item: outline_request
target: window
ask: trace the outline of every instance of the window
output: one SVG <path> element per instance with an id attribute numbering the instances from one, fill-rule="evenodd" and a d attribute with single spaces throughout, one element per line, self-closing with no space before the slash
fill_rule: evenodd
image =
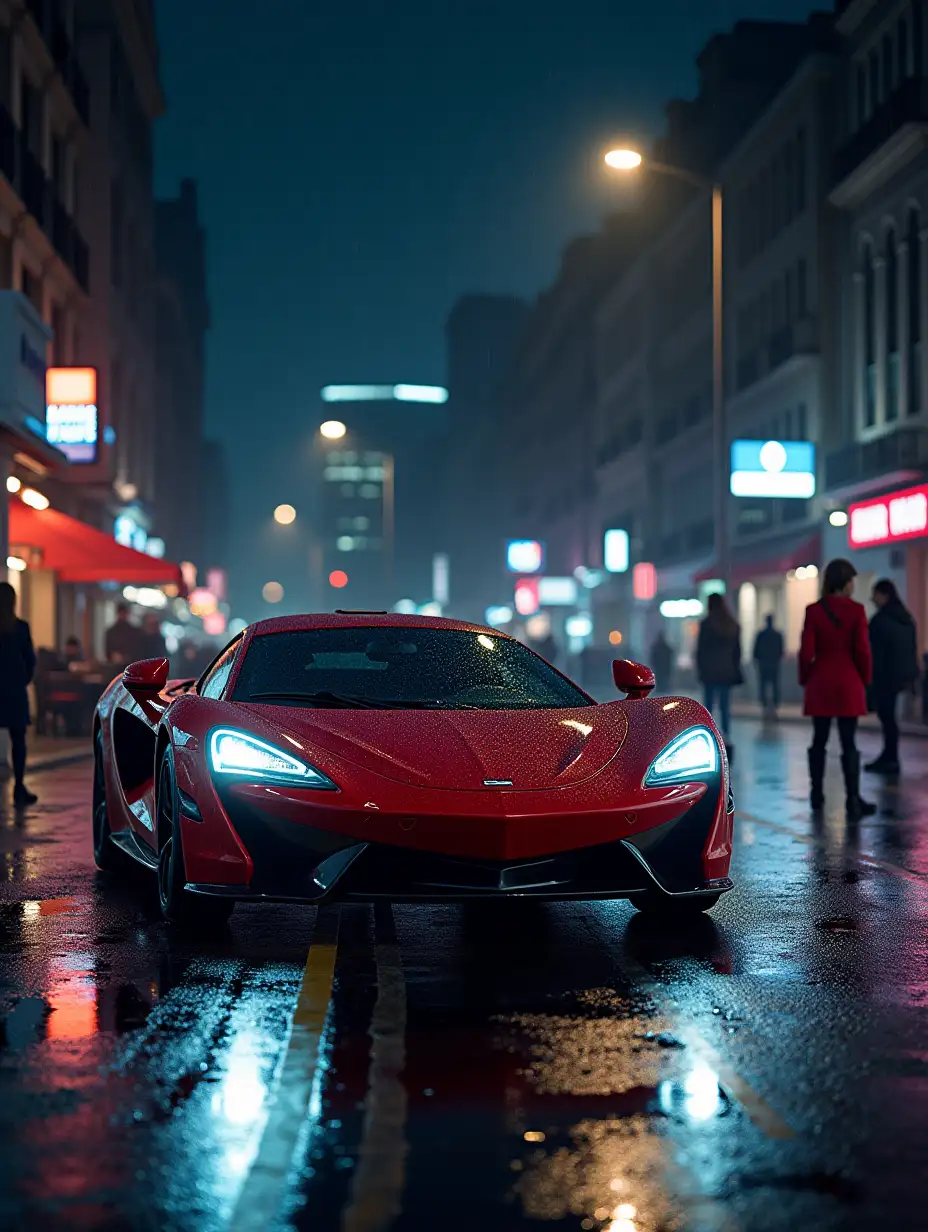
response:
<path id="1" fill-rule="evenodd" d="M 869 91 L 869 114 L 873 114 L 878 106 L 880 99 L 880 69 L 878 53 L 875 48 L 870 51 L 868 59 Z"/>
<path id="2" fill-rule="evenodd" d="M 67 318 L 66 311 L 63 305 L 56 303 L 52 305 L 51 320 L 51 325 L 53 336 L 51 345 L 52 351 L 52 361 L 54 366 L 64 366 L 68 363 L 67 342 Z"/>
<path id="3" fill-rule="evenodd" d="M 861 61 L 856 68 L 856 115 L 854 127 L 858 129 L 862 127 L 867 117 L 867 78 L 865 65 Z"/>
<path id="4" fill-rule="evenodd" d="M 213 699 L 220 699 L 234 667 L 236 655 L 241 643 L 240 639 L 224 650 L 205 673 L 198 686 L 198 694 L 202 697 Z"/>
<path id="5" fill-rule="evenodd" d="M 909 77 L 908 61 L 908 27 L 904 15 L 899 21 L 897 28 L 897 81 L 901 83 Z"/>
<path id="6" fill-rule="evenodd" d="M 807 155 L 806 148 L 807 146 L 805 128 L 799 130 L 796 137 L 796 203 L 797 213 L 802 213 L 806 207 L 806 159 Z"/>
<path id="7" fill-rule="evenodd" d="M 887 99 L 892 92 L 894 80 L 894 64 L 893 43 L 892 36 L 888 33 L 883 36 L 882 43 L 882 59 L 883 63 L 882 74 L 883 97 Z"/>
<path id="8" fill-rule="evenodd" d="M 864 412 L 865 426 L 872 427 L 876 420 L 876 377 L 875 354 L 875 300 L 874 273 L 871 247 L 869 243 L 864 246 L 862 254 L 862 270 L 864 291 L 865 405 Z"/>
<path id="9" fill-rule="evenodd" d="M 794 313 L 794 299 L 793 276 L 792 270 L 787 270 L 785 276 L 785 287 L 784 291 L 785 305 L 785 316 L 786 324 L 790 324 L 793 319 Z"/>
<path id="10" fill-rule="evenodd" d="M 797 408 L 796 423 L 796 428 L 797 440 L 804 441 L 808 439 L 808 425 L 807 408 L 805 403 L 800 403 Z"/>
<path id="11" fill-rule="evenodd" d="M 909 210 L 907 225 L 907 248 L 906 259 L 908 267 L 908 353 L 906 359 L 908 367 L 908 414 L 919 414 L 921 407 L 921 294 L 920 271 L 920 211 L 914 207 Z"/>
<path id="12" fill-rule="evenodd" d="M 898 263 L 895 231 L 891 230 L 886 235 L 885 252 L 886 329 L 887 364 L 886 369 L 886 421 L 895 421 L 898 417 L 899 377 L 898 328 Z"/>
<path id="13" fill-rule="evenodd" d="M 591 699 L 520 643 L 484 634 L 445 629 L 353 626 L 342 628 L 322 628 L 262 635 L 251 641 L 232 695 L 238 701 L 331 709 L 481 709 L 486 710 L 557 709 L 589 706 Z"/>
<path id="14" fill-rule="evenodd" d="M 801 318 L 806 316 L 808 312 L 807 269 L 807 264 L 805 258 L 800 258 L 797 264 L 796 275 L 796 306 L 797 316 Z"/>
<path id="15" fill-rule="evenodd" d="M 110 204 L 111 280 L 113 287 L 117 288 L 121 287 L 123 276 L 123 248 L 124 222 L 122 193 L 117 182 L 113 181 L 111 185 Z"/>

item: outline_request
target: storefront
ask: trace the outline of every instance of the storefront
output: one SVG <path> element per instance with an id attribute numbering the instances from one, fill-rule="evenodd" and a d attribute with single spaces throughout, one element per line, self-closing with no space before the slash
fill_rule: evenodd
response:
<path id="1" fill-rule="evenodd" d="M 46 498 L 36 499 L 40 494 L 25 487 L 10 495 L 6 508 L 8 523 L 8 575 L 19 593 L 22 616 L 31 623 L 35 645 L 58 648 L 65 623 L 69 632 L 75 633 L 89 652 L 100 645 L 103 621 L 94 621 L 95 612 L 111 619 L 112 605 L 101 601 L 101 587 L 143 586 L 176 588 L 175 593 L 183 593 L 184 582 L 180 566 L 121 545 L 98 529 L 49 507 Z"/>
<path id="2" fill-rule="evenodd" d="M 843 554 L 849 558 L 858 570 L 857 597 L 866 600 L 875 581 L 884 577 L 894 582 L 918 624 L 921 651 L 928 649 L 928 483 L 871 497 L 849 506 L 847 526 L 840 529 L 845 537 Z"/>

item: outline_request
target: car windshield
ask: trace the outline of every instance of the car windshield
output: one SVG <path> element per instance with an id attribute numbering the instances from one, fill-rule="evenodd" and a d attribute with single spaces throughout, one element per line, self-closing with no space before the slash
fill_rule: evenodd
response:
<path id="1" fill-rule="evenodd" d="M 486 633 L 419 627 L 354 627 L 283 632 L 256 636 L 247 651 L 231 697 L 234 701 L 321 707 L 473 709 L 490 710 L 576 708 L 596 703 L 521 643 Z"/>

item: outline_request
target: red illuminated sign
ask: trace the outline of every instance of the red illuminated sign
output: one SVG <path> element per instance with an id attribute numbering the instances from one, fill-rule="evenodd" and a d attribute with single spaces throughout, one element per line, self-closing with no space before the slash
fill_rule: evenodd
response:
<path id="1" fill-rule="evenodd" d="M 633 571 L 633 594 L 636 599 L 642 601 L 652 601 L 657 593 L 657 570 L 652 563 L 642 562 L 635 565 Z"/>
<path id="2" fill-rule="evenodd" d="M 891 493 L 881 497 L 851 505 L 848 511 L 848 540 L 851 548 L 865 548 L 903 541 L 928 535 L 928 484 Z"/>

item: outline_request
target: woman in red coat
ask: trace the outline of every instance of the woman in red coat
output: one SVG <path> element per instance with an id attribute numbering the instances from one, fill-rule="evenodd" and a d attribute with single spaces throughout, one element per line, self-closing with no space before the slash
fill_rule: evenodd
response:
<path id="1" fill-rule="evenodd" d="M 841 749 L 848 815 L 856 818 L 875 813 L 875 806 L 861 799 L 859 792 L 860 760 L 855 741 L 858 718 L 867 713 L 866 689 L 870 682 L 872 662 L 865 608 L 852 599 L 856 571 L 849 561 L 838 559 L 830 562 L 825 570 L 821 600 L 807 607 L 799 655 L 799 682 L 805 689 L 804 713 L 813 719 L 813 742 L 808 752 L 811 809 L 818 811 L 824 807 L 823 785 L 827 744 L 833 718 L 837 720 Z"/>

